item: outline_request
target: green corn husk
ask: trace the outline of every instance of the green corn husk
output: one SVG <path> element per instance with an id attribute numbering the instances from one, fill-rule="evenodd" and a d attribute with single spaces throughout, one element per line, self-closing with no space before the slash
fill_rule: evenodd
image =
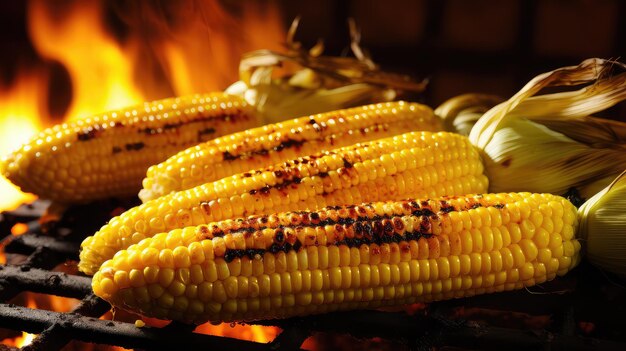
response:
<path id="1" fill-rule="evenodd" d="M 352 39 L 351 48 L 354 57 L 342 57 L 322 56 L 324 45 L 320 42 L 309 50 L 304 50 L 299 42 L 293 40 L 299 20 L 295 19 L 290 29 L 287 40 L 287 53 L 281 53 L 265 50 L 250 52 L 243 57 L 240 64 L 240 80 L 226 89 L 227 93 L 241 96 L 258 110 L 265 123 L 275 123 L 290 117 L 307 115 L 373 103 L 394 100 L 401 91 L 423 92 L 427 82 L 414 82 L 405 76 L 382 72 L 362 50 L 359 45 L 360 35 L 353 21 L 349 22 Z"/>
<path id="2" fill-rule="evenodd" d="M 593 264 L 605 270 L 626 278 L 626 172 L 623 172 L 608 186 L 584 203 L 579 210 L 579 236 L 584 240 L 587 259 Z"/>
<path id="3" fill-rule="evenodd" d="M 577 66 L 565 67 L 537 76 L 511 98 L 487 111 L 473 127 L 469 136 L 473 144 L 482 150 L 486 171 L 490 180 L 490 192 L 524 191 L 563 194 L 571 188 L 577 188 L 584 198 L 591 196 L 604 187 L 626 167 L 626 123 L 596 118 L 589 116 L 612 106 L 626 98 L 626 73 L 616 73 L 617 69 L 624 71 L 626 66 L 618 62 L 599 59 L 588 59 Z M 542 89 L 563 86 L 582 86 L 579 90 L 537 95 Z"/>

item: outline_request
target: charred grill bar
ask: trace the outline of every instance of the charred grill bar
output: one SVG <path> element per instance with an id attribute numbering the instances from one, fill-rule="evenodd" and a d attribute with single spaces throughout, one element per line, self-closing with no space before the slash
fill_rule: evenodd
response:
<path id="1" fill-rule="evenodd" d="M 599 274 L 594 268 L 584 265 L 564 278 L 542 285 L 546 292 L 530 294 L 526 291 L 488 295 L 431 304 L 414 312 L 360 311 L 337 313 L 284 320 L 261 321 L 256 324 L 280 327 L 283 331 L 271 342 L 266 344 L 192 332 L 196 327 L 173 322 L 163 328 L 149 327 L 138 328 L 133 323 L 97 319 L 110 310 L 110 304 L 91 294 L 91 278 L 52 270 L 60 264 L 77 260 L 80 240 L 95 230 L 115 212 L 134 204 L 110 202 L 70 208 L 43 233 L 39 220 L 46 207 L 45 203 L 37 201 L 32 205 L 22 206 L 16 211 L 1 213 L 0 228 L 7 260 L 15 264 L 0 266 L 0 311 L 0 327 L 39 335 L 27 349 L 58 350 L 73 340 L 141 349 L 206 348 L 217 350 L 297 350 L 309 336 L 322 333 L 330 338 L 346 334 L 361 340 L 375 338 L 392 342 L 409 349 L 429 349 L 433 347 L 450 346 L 471 349 L 498 349 L 504 347 L 515 349 L 552 348 L 574 350 L 626 350 L 626 340 L 620 334 L 626 327 L 624 320 L 626 291 Z M 81 299 L 80 303 L 70 312 L 62 312 L 33 309 L 9 303 L 11 299 L 24 291 Z M 536 316 L 547 316 L 553 320 L 548 327 L 531 328 L 526 324 Z M 601 332 L 581 337 L 582 320 L 591 320 Z M 26 224 L 27 233 L 17 236 L 11 235 L 11 229 L 18 223 Z M 518 328 L 509 327 L 517 322 Z"/>

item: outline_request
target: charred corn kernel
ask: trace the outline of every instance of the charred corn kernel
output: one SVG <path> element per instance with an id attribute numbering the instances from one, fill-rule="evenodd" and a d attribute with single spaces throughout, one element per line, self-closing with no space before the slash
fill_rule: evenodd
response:
<path id="1" fill-rule="evenodd" d="M 125 248 L 162 231 L 162 226 L 151 227 L 147 224 L 156 218 L 162 218 L 167 231 L 189 225 L 198 225 L 235 217 L 302 209 L 317 209 L 325 206 L 387 200 L 398 200 L 410 197 L 431 197 L 483 192 L 487 190 L 487 179 L 484 174 L 479 155 L 464 136 L 448 133 L 412 132 L 393 137 L 345 147 L 300 158 L 267 168 L 239 174 L 183 191 L 164 196 L 131 209 L 111 221 L 92 237 L 85 240 L 82 246 L 79 269 L 88 274 L 93 274 L 104 261 L 110 258 L 109 254 Z M 451 159 L 447 163 L 471 163 L 472 172 L 455 174 L 454 177 L 441 171 L 444 165 L 436 162 L 435 154 L 445 154 Z M 248 212 L 245 206 L 233 207 L 231 198 L 247 196 L 255 205 L 253 212 Z M 219 257 L 228 247 L 223 239 L 212 242 L 214 251 Z M 473 213 L 464 219 L 464 223 L 482 222 L 478 214 Z M 189 214 L 196 210 L 202 212 L 202 217 L 197 224 Z M 415 159 L 424 161 L 424 167 L 418 167 L 411 162 Z M 314 237 L 322 244 L 330 239 L 320 235 Z M 309 218 L 308 222 L 319 223 L 321 218 Z M 397 185 L 400 178 L 404 181 L 403 191 Z M 467 155 L 462 159 L 452 159 L 453 155 Z M 395 224 L 386 222 L 392 232 Z M 350 180 L 345 182 L 331 180 L 334 178 Z M 174 265 L 178 266 L 177 260 L 182 258 L 173 257 Z M 459 188 L 448 186 L 454 183 L 460 184 Z M 398 168 L 399 159 L 406 165 Z M 285 218 L 286 224 L 292 224 L 290 218 Z M 440 226 L 432 226 L 433 230 L 441 230 Z"/>
<path id="2" fill-rule="evenodd" d="M 252 169 L 268 166 L 324 150 L 395 135 L 415 130 L 434 131 L 443 130 L 441 122 L 427 106 L 415 103 L 399 102 L 390 102 L 334 111 L 313 115 L 247 130 L 212 140 L 182 151 L 163 162 L 149 168 L 139 195 L 144 202 L 170 193 L 187 189 Z M 226 210 L 240 212 L 246 203 L 238 196 L 231 200 L 232 207 Z M 401 159 L 398 163 L 401 172 L 405 166 Z"/>
<path id="3" fill-rule="evenodd" d="M 542 203 L 559 202 L 562 207 L 563 230 L 577 231 L 576 208 L 565 199 L 554 195 L 521 193 L 472 195 L 330 207 L 317 211 L 288 212 L 223 221 L 160 234 L 132 246 L 105 263 L 93 277 L 94 292 L 114 305 L 149 316 L 195 323 L 280 318 L 339 310 L 357 309 L 444 299 L 523 288 L 564 274 L 576 265 L 580 256 L 580 243 L 557 232 L 547 234 L 559 241 L 542 248 L 534 241 L 538 239 L 521 228 L 518 241 L 495 239 L 508 231 L 501 230 L 505 225 L 492 219 L 496 212 L 503 217 L 515 207 L 525 207 L 526 218 L 548 215 L 540 210 Z M 191 252 L 191 247 L 215 241 L 240 243 L 218 252 L 214 244 L 212 257 L 195 263 L 185 260 L 183 266 L 161 268 L 165 278 L 157 280 L 161 290 L 147 282 L 153 278 L 132 278 L 143 271 L 142 260 L 126 260 L 135 252 L 144 253 L 146 249 L 171 250 L 178 252 Z M 473 226 L 475 214 L 482 216 L 480 229 Z M 544 231 L 548 221 L 544 219 L 535 225 Z M 470 223 L 457 214 L 469 212 Z M 435 227 L 457 228 L 453 231 L 435 230 Z M 459 239 L 472 236 L 471 245 Z M 532 206 L 523 201 L 532 197 Z M 250 268 L 244 270 L 245 262 L 250 262 Z M 313 240 L 305 239 L 307 235 L 314 235 Z M 393 254 L 405 250 L 404 256 Z M 136 285 L 135 280 L 149 286 Z M 128 275 L 130 284 L 124 282 Z"/>
<path id="4" fill-rule="evenodd" d="M 105 113 L 69 123 L 55 126 L 42 131 L 28 143 L 0 161 L 0 173 L 23 190 L 60 203 L 74 203 L 119 196 L 134 196 L 141 188 L 141 182 L 149 166 L 162 162 L 172 155 L 193 145 L 218 137 L 258 125 L 253 109 L 241 98 L 220 93 L 213 93 L 160 100 Z M 163 226 L 159 221 L 150 225 Z"/>

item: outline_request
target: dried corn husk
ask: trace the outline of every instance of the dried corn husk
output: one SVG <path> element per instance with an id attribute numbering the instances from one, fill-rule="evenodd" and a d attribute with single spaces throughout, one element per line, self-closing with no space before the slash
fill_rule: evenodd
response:
<path id="1" fill-rule="evenodd" d="M 590 262 L 603 269 L 626 278 L 626 172 L 623 172 L 608 186 L 599 192 L 582 205 L 579 210 L 580 225 L 579 230 L 579 235 L 585 243 L 587 257 Z"/>
<path id="2" fill-rule="evenodd" d="M 469 135 L 472 128 L 481 116 L 490 109 L 504 100 L 503 98 L 493 95 L 473 93 L 467 93 L 448 99 L 435 109 L 434 113 L 443 120 L 445 129 L 451 132 L 455 132 L 464 135 Z"/>
<path id="3" fill-rule="evenodd" d="M 353 22 L 350 22 L 352 39 L 351 50 L 355 57 L 340 57 L 322 56 L 324 45 L 320 42 L 309 50 L 304 50 L 299 42 L 293 41 L 298 22 L 297 18 L 292 25 L 287 40 L 287 53 L 281 53 L 265 50 L 254 51 L 243 56 L 240 65 L 240 80 L 227 88 L 226 92 L 241 96 L 257 108 L 266 123 L 272 123 L 289 118 L 371 103 L 394 100 L 400 91 L 423 92 L 427 82 L 414 82 L 405 76 L 387 73 L 380 70 L 362 50 L 359 45 L 360 35 Z"/>
<path id="4" fill-rule="evenodd" d="M 614 105 L 626 97 L 626 73 L 618 73 L 626 67 L 618 62 L 599 59 L 587 59 L 577 66 L 565 67 L 537 76 L 507 101 L 495 106 L 484 114 L 471 130 L 470 139 L 483 153 L 484 161 L 490 181 L 490 192 L 520 191 L 543 192 L 562 194 L 572 187 L 577 188 L 583 197 L 589 197 L 605 186 L 626 167 L 626 124 L 588 116 Z M 545 88 L 560 86 L 584 85 L 581 89 L 534 96 Z"/>

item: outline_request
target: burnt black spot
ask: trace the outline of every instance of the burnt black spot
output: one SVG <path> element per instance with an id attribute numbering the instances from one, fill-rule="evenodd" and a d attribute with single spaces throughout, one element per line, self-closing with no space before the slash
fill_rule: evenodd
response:
<path id="1" fill-rule="evenodd" d="M 115 146 L 113 147 L 112 148 L 112 153 L 115 154 L 119 153 L 123 150 L 119 147 Z"/>
<path id="2" fill-rule="evenodd" d="M 413 215 L 419 217 L 423 216 L 428 217 L 433 216 L 434 214 L 434 213 L 431 209 L 425 208 L 423 209 L 418 209 L 413 211 L 412 214 Z"/>
<path id="3" fill-rule="evenodd" d="M 329 176 L 330 175 L 326 172 L 321 172 L 318 174 L 321 178 L 325 178 Z"/>
<path id="4" fill-rule="evenodd" d="M 349 162 L 346 158 L 343 158 L 344 166 L 344 168 L 349 169 L 353 167 L 353 164 Z"/>
<path id="5" fill-rule="evenodd" d="M 266 186 L 262 187 L 259 191 L 262 195 L 268 195 L 270 192 L 270 188 L 267 184 Z"/>
<path id="6" fill-rule="evenodd" d="M 248 178 L 248 177 L 252 177 L 252 174 L 248 172 L 244 173 L 243 172 L 242 176 Z"/>
<path id="7" fill-rule="evenodd" d="M 453 207 L 454 206 L 448 205 L 443 207 L 442 207 L 440 211 L 443 213 L 449 213 L 457 210 Z"/>
<path id="8" fill-rule="evenodd" d="M 145 146 L 146 145 L 142 142 L 139 142 L 135 143 L 128 143 L 125 145 L 125 149 L 128 151 L 137 151 L 143 149 Z"/>
<path id="9" fill-rule="evenodd" d="M 284 141 L 283 141 L 278 145 L 273 148 L 273 150 L 279 152 L 287 148 L 299 148 L 303 145 L 305 141 L 301 140 L 288 139 Z"/>
<path id="10" fill-rule="evenodd" d="M 502 209 L 506 207 L 505 206 L 504 204 L 497 204 L 492 207 L 494 207 L 498 209 Z"/>
<path id="11" fill-rule="evenodd" d="M 224 255 L 224 261 L 228 263 L 235 259 L 239 250 L 227 250 Z"/>
<path id="12" fill-rule="evenodd" d="M 283 171 L 279 170 L 275 171 L 274 170 L 274 175 L 278 178 L 282 178 L 284 175 Z"/>
<path id="13" fill-rule="evenodd" d="M 320 220 L 320 216 L 319 213 L 315 212 L 311 212 L 310 215 L 309 215 L 312 221 L 315 222 Z"/>
<path id="14" fill-rule="evenodd" d="M 473 203 L 475 204 L 470 205 L 470 209 L 474 209 L 482 207 L 482 204 L 478 203 Z"/>
<path id="15" fill-rule="evenodd" d="M 312 125 L 315 124 L 317 124 L 317 121 L 314 119 L 310 119 L 308 123 Z"/>
<path id="16" fill-rule="evenodd" d="M 364 232 L 364 228 L 362 223 L 360 222 L 356 222 L 354 226 L 354 229 L 355 235 L 360 236 L 362 236 Z"/>
<path id="17" fill-rule="evenodd" d="M 202 130 L 199 130 L 197 133 L 197 140 L 199 141 L 203 140 L 204 135 L 205 136 L 214 134 L 216 132 L 215 128 L 209 127 Z"/>
<path id="18" fill-rule="evenodd" d="M 339 246 L 344 245 L 351 248 L 355 247 L 357 248 L 363 245 L 378 245 L 395 242 L 400 244 L 424 238 L 432 238 L 432 234 L 415 231 L 401 235 L 386 235 L 379 237 L 357 237 L 351 238 L 347 237 L 328 246 Z M 251 259 L 262 258 L 266 251 L 275 254 L 281 252 L 298 251 L 304 246 L 297 238 L 293 244 L 287 243 L 282 244 L 273 243 L 267 250 L 261 249 L 248 249 L 244 250 L 236 249 L 227 249 L 224 257 L 225 261 L 229 262 L 236 258 L 240 258 L 246 256 Z M 372 247 L 372 254 L 381 254 L 380 249 L 376 247 Z M 403 246 L 408 248 L 408 245 Z"/>
<path id="19" fill-rule="evenodd" d="M 394 228 L 392 222 L 388 220 L 384 220 L 383 223 L 384 228 L 384 232 L 386 235 L 390 235 L 393 234 L 394 230 Z"/>
<path id="20" fill-rule="evenodd" d="M 223 154 L 223 159 L 229 161 L 237 159 L 237 157 L 233 156 L 230 152 L 226 151 L 224 151 Z"/>
<path id="21" fill-rule="evenodd" d="M 275 243 L 271 244 L 268 251 L 273 254 L 275 254 L 281 251 L 282 251 L 282 247 L 279 245 Z"/>
<path id="22" fill-rule="evenodd" d="M 293 183 L 298 184 L 302 183 L 301 182 L 301 178 L 297 177 L 295 177 L 292 179 Z"/>
<path id="23" fill-rule="evenodd" d="M 288 252 L 292 249 L 292 245 L 290 243 L 286 243 L 280 248 L 281 250 L 282 251 L 286 253 Z"/>
<path id="24" fill-rule="evenodd" d="M 292 249 L 296 251 L 296 252 L 299 251 L 302 246 L 302 243 L 298 240 L 297 239 L 293 245 L 292 244 Z"/>
<path id="25" fill-rule="evenodd" d="M 255 189 L 253 189 L 249 191 L 250 196 L 251 195 L 255 195 L 257 192 L 257 190 Z"/>
<path id="26" fill-rule="evenodd" d="M 283 230 L 279 228 L 279 229 L 276 230 L 275 235 L 275 241 L 277 244 L 281 244 L 283 242 L 285 238 Z"/>
<path id="27" fill-rule="evenodd" d="M 265 250 L 259 249 L 247 249 L 246 251 L 245 249 L 245 254 L 250 258 L 255 258 L 258 254 L 258 256 L 262 257 L 265 252 Z"/>
<path id="28" fill-rule="evenodd" d="M 76 134 L 79 141 L 87 141 L 96 138 L 99 132 L 99 127 L 95 126 L 96 127 L 92 127 L 86 128 Z"/>

